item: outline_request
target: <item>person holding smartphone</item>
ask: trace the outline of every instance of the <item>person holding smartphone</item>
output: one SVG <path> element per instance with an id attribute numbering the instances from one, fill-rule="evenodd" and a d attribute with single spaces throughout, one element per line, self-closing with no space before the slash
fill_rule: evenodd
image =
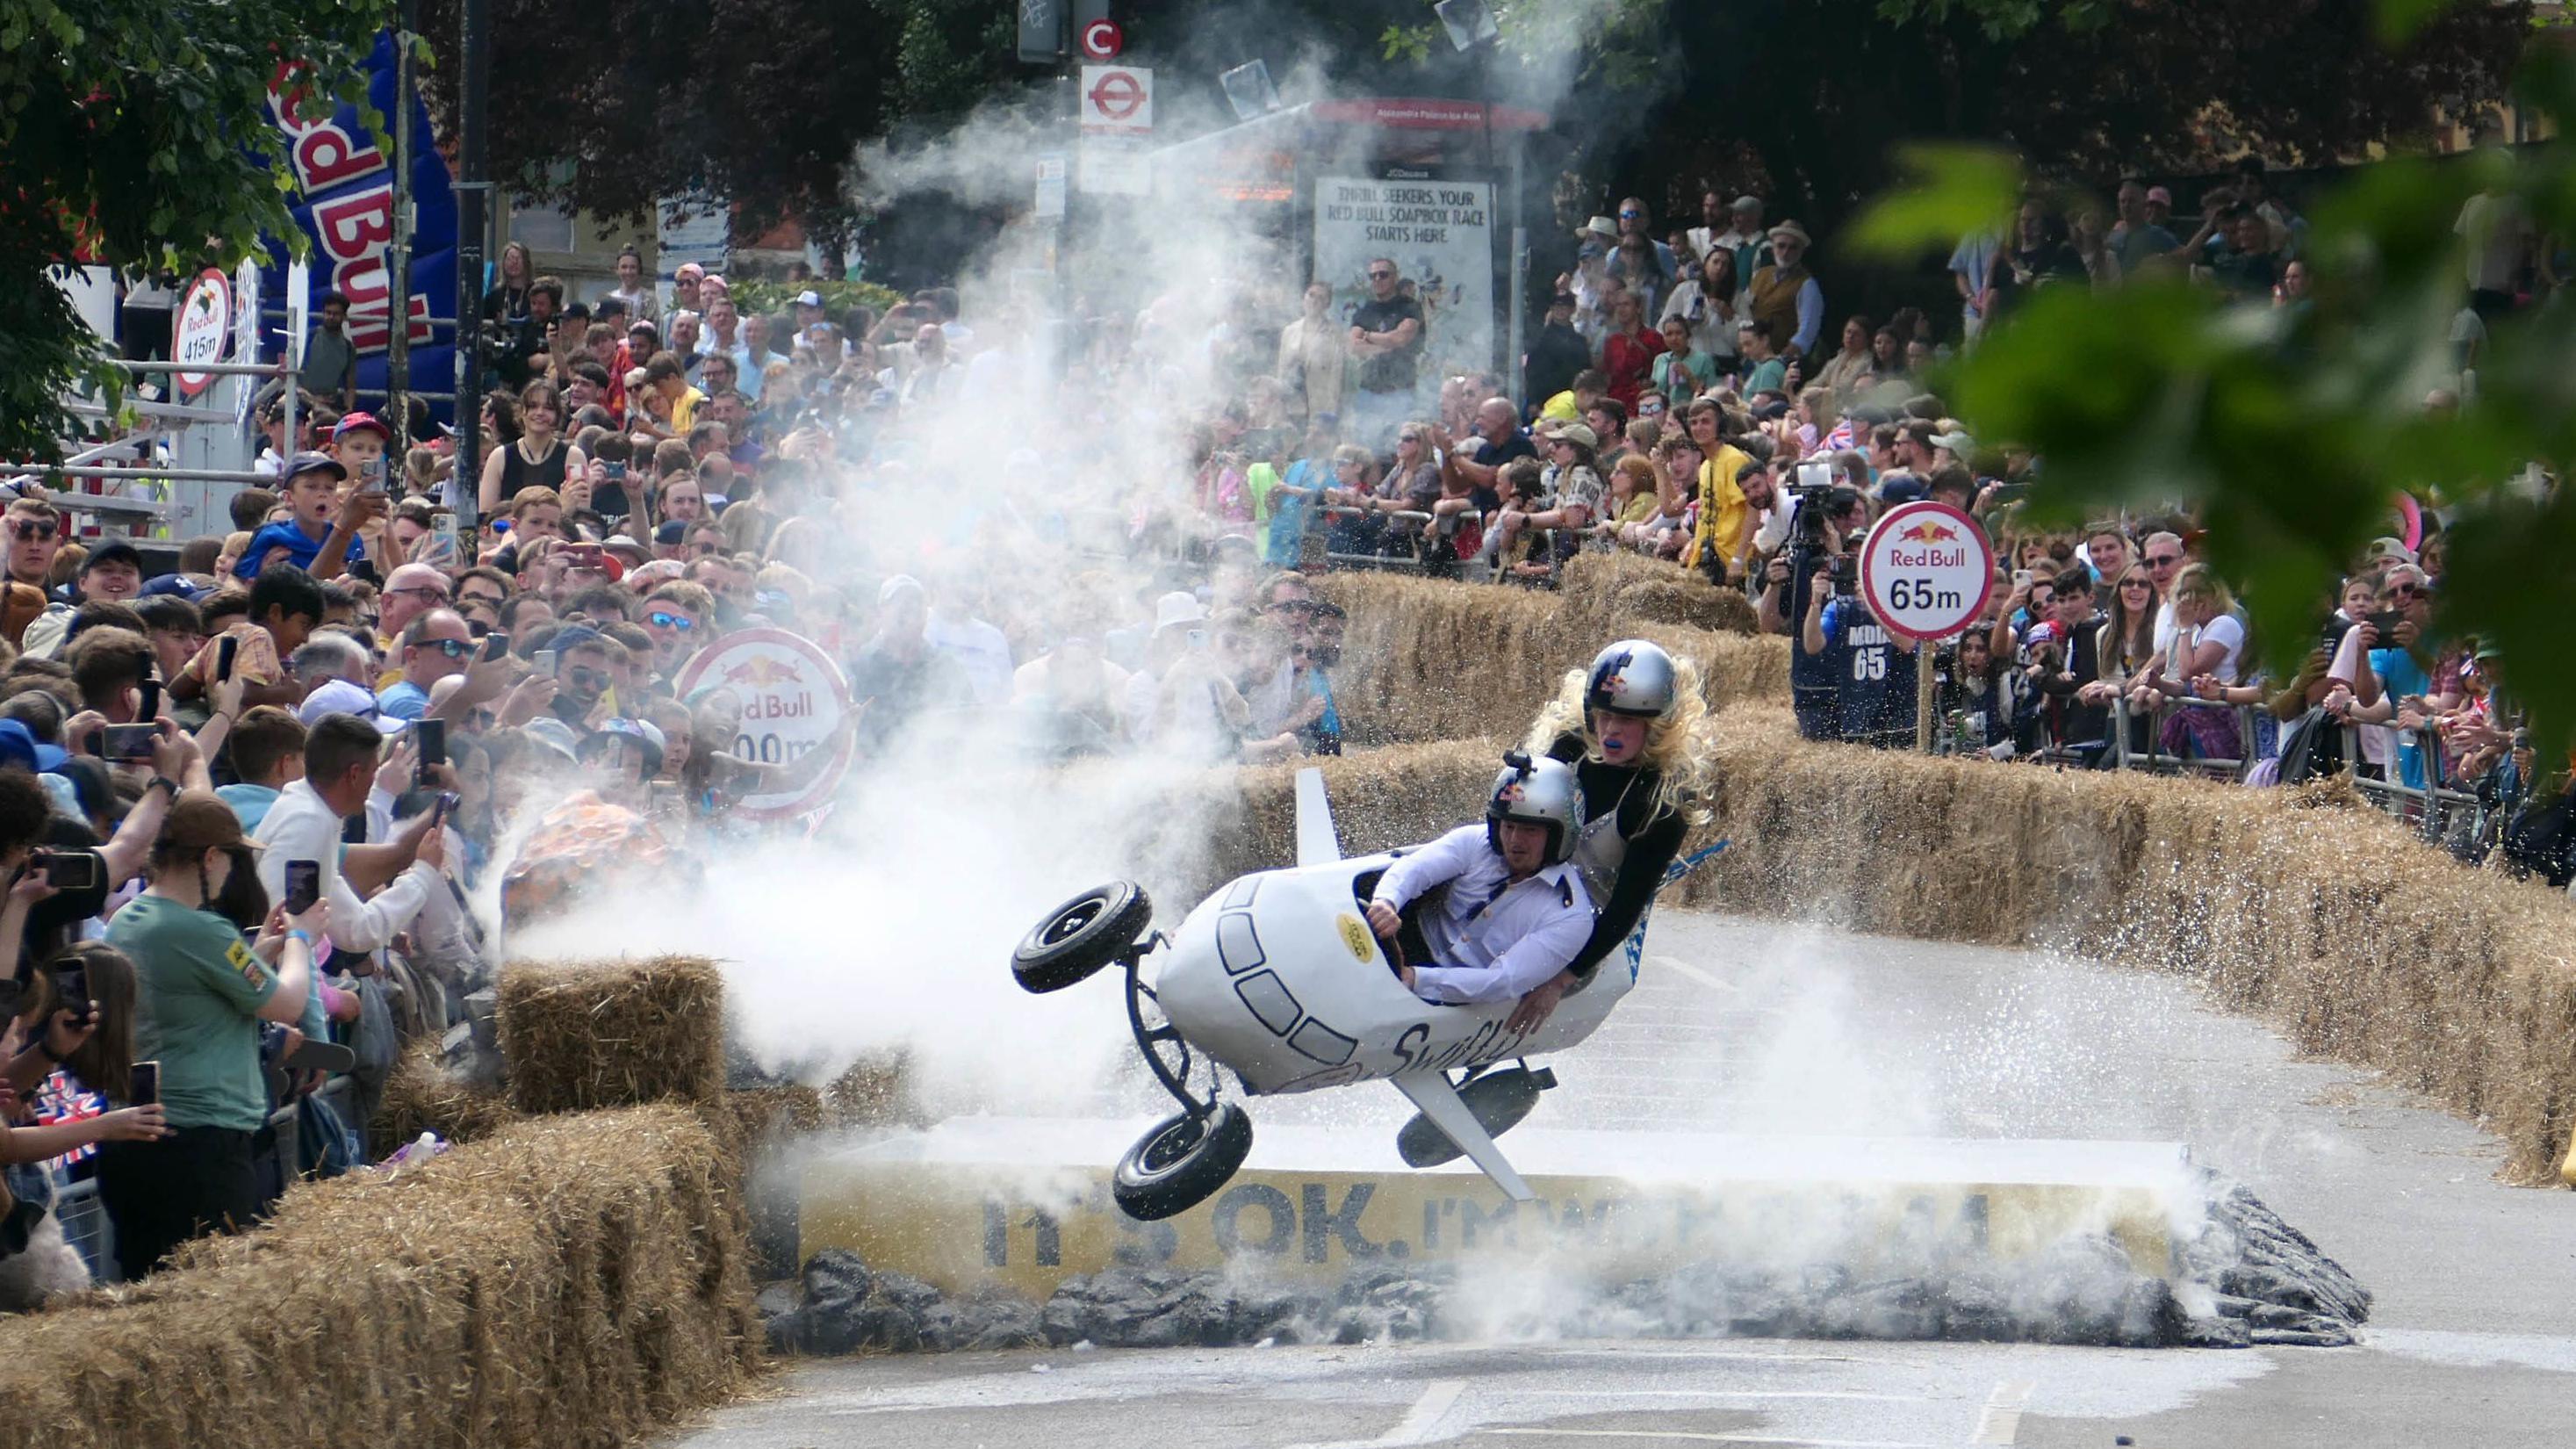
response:
<path id="1" fill-rule="evenodd" d="M 280 936 L 274 967 L 222 917 L 211 910 L 242 850 L 256 851 L 232 809 L 210 792 L 191 790 L 172 805 L 149 858 L 147 889 L 112 918 L 106 939 L 136 965 L 141 987 L 133 1050 L 139 1058 L 160 1061 L 160 1094 L 170 1135 L 160 1141 L 111 1143 L 101 1154 L 98 1172 L 101 1199 L 115 1225 L 120 1266 L 129 1282 L 149 1274 L 177 1245 L 210 1231 L 236 1231 L 255 1223 L 266 1211 L 254 1163 L 253 1136 L 267 1121 L 268 1096 L 260 1061 L 260 1022 L 298 1023 L 312 990 L 313 946 L 330 924 L 327 900 L 289 919 L 282 911 L 272 916 L 262 944 Z"/>

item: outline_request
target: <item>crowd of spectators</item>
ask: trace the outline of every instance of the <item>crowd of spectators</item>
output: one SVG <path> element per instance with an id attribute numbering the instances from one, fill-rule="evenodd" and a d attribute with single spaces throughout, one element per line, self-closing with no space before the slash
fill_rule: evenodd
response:
<path id="1" fill-rule="evenodd" d="M 2433 499 L 2389 523 L 2333 600 L 2319 599 L 2320 645 L 2293 678 L 2266 675 L 2229 584 L 2202 561 L 2209 539 L 2188 509 L 2150 509 L 2092 521 L 2079 533 L 2029 524 L 2019 503 L 2045 463 L 2019 448 L 1981 446 L 1925 384 L 1933 364 L 1974 345 L 1986 327 L 2049 286 L 2108 288 L 2160 274 L 2214 289 L 2250 309 L 2307 306 L 2306 222 L 2253 157 L 2200 191 L 2196 221 L 2178 221 L 2167 187 L 2124 179 L 2111 200 L 2034 196 L 1994 233 L 1963 240 L 1948 261 L 1959 314 L 1832 315 L 1811 263 L 1818 243 L 1797 220 L 1766 221 L 1762 198 L 1703 193 L 1696 224 L 1661 227 L 1640 197 L 1585 221 L 1521 363 L 1520 406 L 1495 374 L 1390 375 L 1389 361 L 1428 355 L 1430 318 L 1394 259 L 1368 264 L 1368 300 L 1347 314 L 1341 368 L 1330 355 L 1331 287 L 1309 286 L 1303 316 L 1281 331 L 1275 371 L 1245 378 L 1201 434 L 1186 529 L 1259 540 L 1268 562 L 1402 568 L 1440 576 L 1547 588 L 1582 550 L 1636 551 L 1750 595 L 1766 628 L 1791 637 L 1798 716 L 1810 736 L 1912 747 L 1917 739 L 1916 649 L 1877 624 L 1848 563 L 1886 509 L 1925 498 L 1970 512 L 1997 546 L 1998 565 L 1984 618 L 1934 654 L 1936 749 L 2071 767 L 2181 769 L 2260 784 L 2354 767 L 2358 776 L 2466 854 L 2499 846 L 2565 883 L 2567 773 L 2533 758 L 2522 712 L 2495 685 L 2495 650 L 2439 627 L 2444 515 Z M 2427 409 L 2462 405 L 2485 323 L 2545 286 L 2549 257 L 2525 216 L 2483 196 L 2457 222 L 2469 256 L 2449 380 L 2425 399 Z"/>
<path id="2" fill-rule="evenodd" d="M 2493 651 L 2442 629 L 2440 515 L 2359 559 L 2299 672 L 2271 678 L 2186 512 L 2102 518 L 2076 534 L 2023 527 L 2017 501 L 2042 461 L 1975 442 L 1920 380 L 1928 362 L 2043 285 L 2096 285 L 2170 266 L 2265 305 L 2298 306 L 2301 222 L 2250 169 L 2180 237 L 2158 188 L 2123 185 L 2114 215 L 2024 207 L 2010 236 L 1960 247 L 1956 329 L 1917 313 L 1831 319 L 1803 226 L 1711 193 L 1697 223 L 1658 236 L 1641 200 L 1587 222 L 1522 365 L 1523 408 L 1497 374 L 1426 375 L 1427 316 L 1395 261 L 1375 260 L 1346 313 L 1320 281 L 1274 335 L 1230 311 L 1194 346 L 1157 302 L 1058 369 L 1029 314 L 969 318 L 953 290 L 833 317 L 810 292 L 773 316 L 740 310 L 724 277 L 686 266 L 665 298 L 625 259 L 618 288 L 585 302 L 505 248 L 483 316 L 496 357 L 479 462 L 416 407 L 399 430 L 366 411 L 328 353 L 293 408 L 259 399 L 261 486 L 231 499 L 233 531 L 186 541 L 171 568 L 113 536 L 74 541 L 65 501 L 25 486 L 0 515 L 0 923 L 5 1199 L 0 1199 L 0 1297 L 28 1302 L 77 1248 L 77 1279 L 145 1276 L 189 1236 L 254 1222 L 289 1177 L 363 1164 L 362 1127 L 402 1051 L 470 1028 L 500 925 L 545 912 L 641 863 L 682 869 L 708 843 L 768 828 L 743 803 L 1001 720 L 1029 759 L 1131 749 L 1182 762 L 1269 761 L 1341 749 L 1333 684 L 1346 618 L 1308 582 L 1323 567 L 1404 567 L 1478 586 L 1548 587 L 1579 551 L 1629 551 L 1749 598 L 1762 628 L 1788 637 L 1799 726 L 1815 738 L 1912 746 L 1919 668 L 1935 673 L 1936 747 L 1967 757 L 2083 768 L 2148 762 L 2264 783 L 2352 768 L 2395 792 L 2470 802 L 2456 843 L 2566 877 L 2566 786 L 2535 757 Z M 1985 616 L 1927 658 L 1873 618 L 1848 561 L 1884 509 L 1928 497 L 1982 518 L 2001 554 Z M 739 695 L 690 671 L 721 638 L 753 627 L 795 634 L 841 667 L 851 705 L 831 737 L 792 759 L 752 749 Z M 976 432 L 1003 400 L 1073 396 L 1106 375 L 1169 384 L 1171 358 L 1190 358 L 1206 407 L 1176 383 L 1168 450 L 1125 446 L 1151 410 L 1062 410 L 1058 475 L 1021 437 Z M 2511 304 L 2510 286 L 2477 289 L 2472 311 Z"/>

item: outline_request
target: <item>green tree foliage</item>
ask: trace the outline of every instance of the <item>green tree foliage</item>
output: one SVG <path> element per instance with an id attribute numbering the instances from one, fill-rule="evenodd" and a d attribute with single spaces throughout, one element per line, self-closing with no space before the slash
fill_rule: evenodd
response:
<path id="1" fill-rule="evenodd" d="M 1650 197 L 1673 181 L 1734 178 L 1748 155 L 1770 182 L 1776 207 L 1828 228 L 1892 179 L 1891 149 L 1899 140 L 1956 139 L 2009 145 L 2041 176 L 2105 185 L 2124 171 L 2193 172 L 2249 148 L 2280 164 L 2323 164 L 2422 133 L 2436 104 L 2462 115 L 2497 98 L 2529 27 L 2529 3 L 2453 5 L 2416 17 L 2401 48 L 2384 46 L 2373 0 L 2138 0 L 1750 0 L 1721 6 L 1666 0 L 1526 0 L 1510 10 L 1513 43 L 1536 55 L 1580 37 L 1599 87 L 1563 119 L 1584 131 L 1591 172 Z"/>
<path id="2" fill-rule="evenodd" d="M 1934 383 L 1981 441 L 2027 444 L 2046 460 L 2028 506 L 2042 518 L 2067 523 L 2121 507 L 2188 503 L 2205 519 L 2210 560 L 2241 587 L 2257 644 L 2277 672 L 2296 669 L 2342 574 L 2370 538 L 2392 531 L 2400 493 L 2442 506 L 2452 518 L 2437 629 L 2449 640 L 2472 636 L 2501 649 L 2503 684 L 2560 747 L 2576 734 L 2576 671 L 2566 668 L 2566 632 L 2576 606 L 2576 498 L 2541 477 L 2564 477 L 2576 450 L 2576 307 L 2561 299 L 2494 321 L 2467 407 L 2427 406 L 2457 373 L 2451 328 L 2467 297 L 2464 207 L 2522 207 L 2542 235 L 2576 237 L 2576 154 L 2555 144 L 2440 161 L 2396 160 L 2360 170 L 2311 208 L 2305 254 L 2313 274 L 2312 303 L 2298 308 L 2241 307 L 2178 279 L 2143 279 L 2105 293 L 2065 286 L 2045 289 Z M 1913 157 L 1922 177 L 1874 205 L 1849 238 L 1888 261 L 1946 248 L 1975 218 L 2004 214 L 2018 189 L 2011 165 L 1991 152 L 1934 151 Z M 2551 117 L 2576 120 L 2576 63 L 2554 52 L 2529 64 L 2519 82 L 2523 103 Z"/>
<path id="3" fill-rule="evenodd" d="M 79 257 L 121 267 L 231 266 L 256 248 L 262 235 L 291 235 L 283 159 L 251 151 L 270 131 L 266 96 L 282 64 L 304 77 L 316 108 L 358 99 L 359 67 L 384 15 L 334 0 L 0 0 L 0 457 L 50 459 L 74 422 L 58 404 L 64 388 L 87 380 L 115 398 L 120 375 L 97 364 L 97 341 L 46 273 Z"/>

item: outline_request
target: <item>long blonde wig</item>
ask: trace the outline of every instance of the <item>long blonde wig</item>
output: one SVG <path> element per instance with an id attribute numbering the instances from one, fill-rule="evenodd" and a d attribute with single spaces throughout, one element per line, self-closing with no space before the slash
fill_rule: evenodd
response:
<path id="1" fill-rule="evenodd" d="M 1695 661 L 1673 654 L 1675 702 L 1670 712 L 1650 722 L 1639 763 L 1653 767 L 1659 775 L 1650 818 L 1676 812 L 1694 825 L 1706 822 L 1717 785 L 1714 730 Z M 1603 761 L 1585 706 L 1589 670 L 1579 668 L 1566 672 L 1557 695 L 1542 706 L 1528 734 L 1525 748 L 1534 756 L 1546 753 L 1562 735 L 1573 734 L 1584 740 L 1586 760 Z"/>

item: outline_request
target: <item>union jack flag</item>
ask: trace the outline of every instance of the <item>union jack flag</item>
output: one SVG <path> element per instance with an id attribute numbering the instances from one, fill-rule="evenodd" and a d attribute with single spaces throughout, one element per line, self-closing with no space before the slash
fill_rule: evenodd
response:
<path id="1" fill-rule="evenodd" d="M 104 1095 L 83 1086 L 58 1067 L 37 1087 L 30 1104 L 36 1125 L 47 1125 L 91 1119 L 105 1114 L 110 1109 Z M 87 1144 L 50 1160 L 46 1167 L 58 1173 L 98 1154 L 96 1144 Z"/>
<path id="2" fill-rule="evenodd" d="M 1809 456 L 1818 456 L 1855 447 L 1855 432 L 1851 419 L 1847 416 L 1839 419 L 1819 444 L 1815 453 Z"/>

